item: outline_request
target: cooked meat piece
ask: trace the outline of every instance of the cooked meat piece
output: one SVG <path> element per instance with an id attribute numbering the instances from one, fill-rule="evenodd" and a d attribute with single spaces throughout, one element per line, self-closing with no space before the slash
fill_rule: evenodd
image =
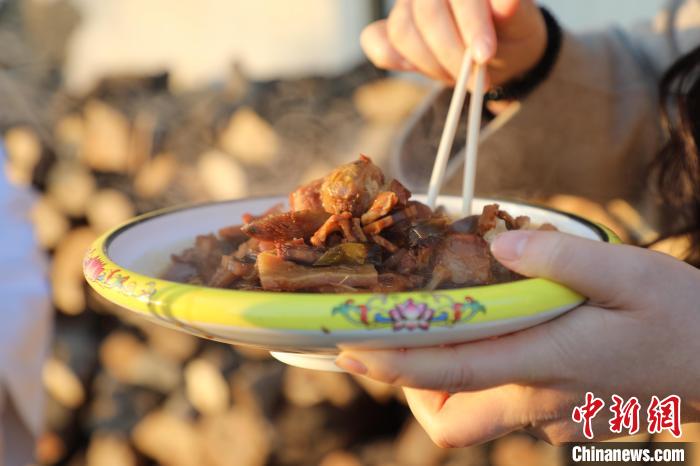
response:
<path id="1" fill-rule="evenodd" d="M 396 179 L 392 179 L 388 186 L 388 190 L 396 194 L 397 195 L 398 205 L 403 206 L 407 205 L 409 199 L 412 193 Z"/>
<path id="2" fill-rule="evenodd" d="M 162 275 L 162 279 L 183 283 L 187 283 L 197 275 L 197 269 L 192 265 L 188 263 L 179 261 L 174 258 L 177 256 L 172 256 L 173 260 L 166 270 Z"/>
<path id="3" fill-rule="evenodd" d="M 432 290 L 442 285 L 447 284 L 454 286 L 462 286 L 483 285 L 492 283 L 491 262 L 491 257 L 488 244 L 480 236 L 467 234 L 448 234 L 438 248 L 432 277 L 428 289 Z"/>
<path id="4" fill-rule="evenodd" d="M 215 235 L 198 235 L 195 240 L 195 246 L 186 250 L 181 254 L 172 256 L 173 261 L 189 264 L 196 269 L 198 277 L 205 283 L 210 279 L 219 264 L 221 255 L 225 253 L 220 242 Z"/>
<path id="5" fill-rule="evenodd" d="M 364 225 L 371 223 L 378 219 L 388 215 L 398 202 L 398 197 L 394 192 L 388 191 L 384 191 L 377 195 L 371 206 L 361 217 L 361 223 Z"/>
<path id="6" fill-rule="evenodd" d="M 352 218 L 352 230 L 354 235 L 359 241 L 363 242 L 367 242 L 368 240 L 362 229 L 362 227 L 361 222 L 359 218 Z"/>
<path id="7" fill-rule="evenodd" d="M 324 223 L 328 219 L 329 215 L 322 211 L 297 211 L 270 215 L 266 217 L 252 221 L 242 227 L 242 231 L 249 236 L 260 240 L 275 241 L 286 241 L 298 238 L 310 238 Z"/>
<path id="8" fill-rule="evenodd" d="M 349 221 L 351 218 L 351 214 L 347 212 L 344 213 L 331 215 L 315 232 L 309 241 L 313 246 L 320 247 L 324 246 L 328 237 L 330 234 L 338 231 L 342 231 L 341 222 L 344 221 Z"/>
<path id="9" fill-rule="evenodd" d="M 379 235 L 372 235 L 371 238 L 376 244 L 387 250 L 392 253 L 398 252 L 399 248 L 388 240 Z"/>
<path id="10" fill-rule="evenodd" d="M 255 268 L 254 264 L 241 262 L 232 255 L 225 255 L 221 257 L 221 263 L 213 275 L 207 283 L 209 286 L 225 288 L 229 286 L 239 279 L 252 274 L 255 272 Z"/>
<path id="11" fill-rule="evenodd" d="M 478 232 L 480 217 L 479 215 L 473 215 L 461 219 L 454 222 L 450 225 L 450 230 L 457 233 L 474 234 Z"/>
<path id="12" fill-rule="evenodd" d="M 506 226 L 508 230 L 512 230 L 515 229 L 516 225 L 515 224 L 515 220 L 510 214 L 505 211 L 501 210 L 499 210 L 497 214 L 498 218 L 502 219 L 505 223 Z"/>
<path id="13" fill-rule="evenodd" d="M 414 249 L 409 251 L 408 249 L 402 248 L 390 256 L 382 265 L 382 271 L 390 271 L 405 275 L 413 273 L 417 271 L 419 267 L 419 265 L 416 254 L 418 251 Z"/>
<path id="14" fill-rule="evenodd" d="M 509 282 L 523 278 L 522 276 L 508 269 L 496 260 L 492 259 L 491 263 L 491 267 L 492 277 L 494 283 L 504 283 Z"/>
<path id="15" fill-rule="evenodd" d="M 246 224 L 251 222 L 274 214 L 278 214 L 284 212 L 284 205 L 281 203 L 279 203 L 274 205 L 260 215 L 254 215 L 249 213 L 243 214 L 242 219 L 243 223 Z"/>
<path id="16" fill-rule="evenodd" d="M 218 232 L 219 237 L 229 245 L 229 247 L 232 251 L 236 249 L 239 245 L 250 239 L 249 236 L 244 233 L 242 229 L 242 225 L 234 225 L 222 228 Z"/>
<path id="17" fill-rule="evenodd" d="M 321 258 L 323 254 L 323 251 L 305 244 L 303 241 L 297 241 L 285 243 L 278 243 L 276 246 L 276 251 L 277 255 L 285 260 L 289 260 L 295 262 L 309 265 L 313 264 Z"/>
<path id="18" fill-rule="evenodd" d="M 498 216 L 499 208 L 498 204 L 491 204 L 484 207 L 478 223 L 477 233 L 482 236 L 488 232 L 496 227 L 496 221 L 498 220 Z"/>
<path id="19" fill-rule="evenodd" d="M 363 227 L 363 231 L 368 235 L 374 235 L 378 234 L 383 230 L 402 221 L 415 218 L 419 209 L 415 206 L 411 205 L 404 209 L 382 218 Z"/>
<path id="20" fill-rule="evenodd" d="M 439 212 L 440 208 L 434 212 L 432 210 L 429 206 L 420 202 L 416 201 L 410 201 L 406 204 L 409 208 L 413 208 L 415 213 L 413 218 L 418 221 L 419 220 L 442 219 L 446 224 L 451 222 L 450 218 L 443 212 Z"/>
<path id="21" fill-rule="evenodd" d="M 370 289 L 376 286 L 378 281 L 378 275 L 374 266 L 369 264 L 353 266 L 309 267 L 286 261 L 272 253 L 263 253 L 258 256 L 257 267 L 263 289 L 273 291 L 283 291 L 312 290 L 316 288 L 326 286 L 339 287 L 343 286 L 348 287 Z"/>
<path id="22" fill-rule="evenodd" d="M 365 156 L 361 156 L 359 160 L 339 167 L 324 178 L 320 191 L 320 197 L 324 209 L 331 214 L 338 214 L 349 211 L 355 218 L 361 216 L 370 206 L 372 201 L 381 191 L 384 184 L 384 178 L 380 169 Z"/>
<path id="23" fill-rule="evenodd" d="M 434 220 L 422 221 L 412 224 L 408 230 L 408 244 L 412 247 L 435 244 L 439 243 L 442 239 L 446 230 L 446 224 L 439 219 Z"/>
<path id="24" fill-rule="evenodd" d="M 339 220 L 339 224 L 344 237 L 344 241 L 354 243 L 358 241 L 354 234 L 352 224 L 352 218 L 343 218 Z"/>
<path id="25" fill-rule="evenodd" d="M 370 291 L 377 293 L 385 293 L 405 291 L 420 288 L 425 280 L 423 277 L 416 275 L 407 275 L 392 273 L 384 273 L 379 275 L 377 286 Z"/>
<path id="26" fill-rule="evenodd" d="M 289 195 L 289 201 L 290 207 L 292 211 L 300 211 L 307 210 L 314 211 L 323 210 L 320 195 L 320 189 L 324 179 L 318 179 L 300 187 Z"/>

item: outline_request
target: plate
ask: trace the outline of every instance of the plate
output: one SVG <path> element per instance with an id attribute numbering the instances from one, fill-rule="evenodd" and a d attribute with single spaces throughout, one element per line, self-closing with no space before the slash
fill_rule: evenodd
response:
<path id="1" fill-rule="evenodd" d="M 266 349 L 276 358 L 288 364 L 315 369 L 337 370 L 332 361 L 340 346 L 368 349 L 401 348 L 451 344 L 502 335 L 542 323 L 578 306 L 586 298 L 561 285 L 545 279 L 529 279 L 503 284 L 428 292 L 420 291 L 380 294 L 363 293 L 327 294 L 228 290 L 178 283 L 158 278 L 170 262 L 170 255 L 190 246 L 196 235 L 217 231 L 221 227 L 238 223 L 244 213 L 259 213 L 278 203 L 287 201 L 282 196 L 228 201 L 171 208 L 140 216 L 105 234 L 95 241 L 83 261 L 84 275 L 92 288 L 103 297 L 153 322 L 204 338 L 236 345 L 248 345 Z M 480 212 L 484 205 L 496 202 L 512 215 L 527 215 L 536 223 L 551 222 L 562 231 L 597 241 L 620 242 L 609 229 L 577 216 L 554 210 L 522 203 L 490 199 L 475 199 L 474 212 Z M 438 202 L 450 212 L 460 212 L 461 198 L 443 195 Z"/>

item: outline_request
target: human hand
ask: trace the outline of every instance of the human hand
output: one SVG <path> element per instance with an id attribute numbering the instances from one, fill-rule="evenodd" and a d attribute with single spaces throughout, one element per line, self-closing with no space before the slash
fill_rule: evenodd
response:
<path id="1" fill-rule="evenodd" d="M 397 0 L 387 19 L 374 22 L 365 28 L 361 36 L 361 44 L 367 56 L 377 67 L 401 71 L 418 71 L 431 78 L 454 84 L 457 78 L 466 47 L 473 47 L 474 60 L 483 64 L 488 62 L 489 84 L 499 85 L 532 69 L 544 54 L 547 40 L 546 27 L 541 13 L 533 0 Z"/>
<path id="2" fill-rule="evenodd" d="M 459 447 L 484 442 L 524 427 L 539 437 L 552 443 L 583 440 L 581 426 L 570 421 L 573 407 L 582 403 L 585 392 L 590 391 L 605 400 L 616 394 L 626 399 L 634 395 L 643 403 L 653 395 L 661 397 L 676 393 L 682 400 L 682 421 L 687 422 L 700 421 L 700 337 L 700 271 L 668 256 L 634 247 L 600 243 L 556 232 L 509 232 L 498 237 L 491 246 L 495 257 L 506 266 L 526 276 L 548 278 L 566 285 L 590 298 L 586 304 L 550 322 L 503 337 L 447 347 L 411 349 L 403 351 L 343 351 L 336 362 L 342 368 L 381 381 L 405 387 L 406 398 L 415 416 L 438 445 Z M 592 420 L 597 440 L 611 436 L 607 423 L 608 417 L 599 415 Z M 647 420 L 642 413 L 640 420 L 642 430 Z"/>

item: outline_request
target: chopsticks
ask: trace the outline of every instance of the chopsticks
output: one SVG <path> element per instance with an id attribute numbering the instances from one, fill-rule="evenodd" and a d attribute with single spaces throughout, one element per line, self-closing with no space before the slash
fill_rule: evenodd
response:
<path id="1" fill-rule="evenodd" d="M 431 208 L 435 209 L 439 193 L 444 181 L 446 169 L 467 91 L 467 83 L 473 66 L 475 68 L 476 76 L 475 88 L 470 101 L 467 128 L 467 142 L 463 182 L 463 199 L 462 212 L 463 216 L 471 215 L 471 206 L 474 195 L 475 176 L 483 100 L 484 96 L 485 74 L 486 69 L 485 65 L 473 65 L 473 58 L 470 49 L 465 54 L 451 100 L 433 168 L 428 191 L 428 204 Z"/>

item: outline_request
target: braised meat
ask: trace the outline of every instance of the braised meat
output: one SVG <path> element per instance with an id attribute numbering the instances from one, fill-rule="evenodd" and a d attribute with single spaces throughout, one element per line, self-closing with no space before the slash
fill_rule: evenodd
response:
<path id="1" fill-rule="evenodd" d="M 522 278 L 497 262 L 490 253 L 490 242 L 501 232 L 520 229 L 553 229 L 552 225 L 533 226 L 528 217 L 514 217 L 494 204 L 485 206 L 481 214 L 452 221 L 440 207 L 434 211 L 424 204 L 410 199 L 411 194 L 397 179 L 386 182 L 381 170 L 365 155 L 356 161 L 339 167 L 327 176 L 299 188 L 289 195 L 290 211 L 276 206 L 261 215 L 245 214 L 242 224 L 221 228 L 217 235 L 201 235 L 196 238 L 194 246 L 172 257 L 172 264 L 163 276 L 168 279 L 216 287 L 250 290 L 324 292 L 369 292 L 384 293 L 417 289 L 430 290 L 485 285 L 516 280 Z"/>
<path id="2" fill-rule="evenodd" d="M 355 218 L 365 213 L 384 186 L 384 176 L 380 169 L 366 156 L 361 156 L 359 160 L 339 167 L 325 177 L 320 189 L 320 198 L 324 209 L 331 214 L 340 214 L 349 211 Z"/>

